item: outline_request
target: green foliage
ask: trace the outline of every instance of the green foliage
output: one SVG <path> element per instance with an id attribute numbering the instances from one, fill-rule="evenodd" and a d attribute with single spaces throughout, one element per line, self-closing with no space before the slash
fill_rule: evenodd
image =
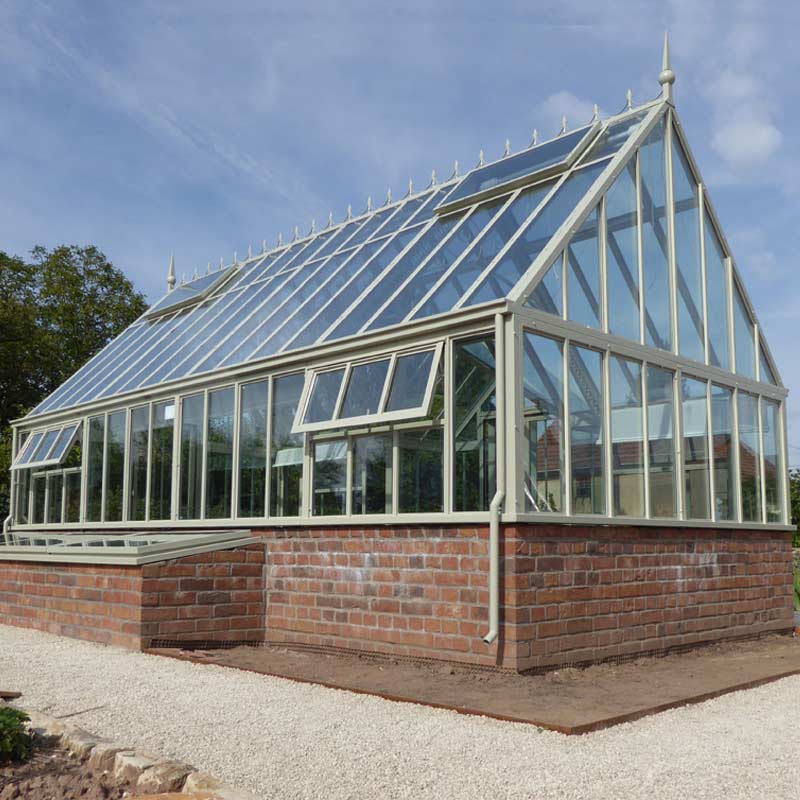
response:
<path id="1" fill-rule="evenodd" d="M 800 469 L 794 468 L 789 471 L 790 506 L 791 524 L 795 526 L 796 530 L 793 537 L 793 547 L 800 547 Z"/>
<path id="2" fill-rule="evenodd" d="M 147 306 L 144 296 L 135 290 L 132 283 L 95 247 L 61 246 L 48 250 L 42 247 L 34 248 L 29 261 L 0 251 L 0 416 L 0 518 L 8 513 L 11 442 L 10 420 L 23 416 L 143 313 Z"/>
<path id="3" fill-rule="evenodd" d="M 0 763 L 11 761 L 17 762 L 26 760 L 29 756 L 32 744 L 32 738 L 25 727 L 30 718 L 23 712 L 8 706 L 0 708 Z"/>
<path id="4" fill-rule="evenodd" d="M 794 605 L 796 610 L 800 611 L 800 571 L 796 570 L 794 574 Z"/>

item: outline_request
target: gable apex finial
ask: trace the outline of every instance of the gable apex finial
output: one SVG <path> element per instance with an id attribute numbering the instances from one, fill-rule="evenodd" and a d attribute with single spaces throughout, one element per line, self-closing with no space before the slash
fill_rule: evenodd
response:
<path id="1" fill-rule="evenodd" d="M 174 289 L 176 282 L 175 270 L 174 263 L 174 254 L 171 254 L 169 265 L 167 280 L 168 292 L 170 292 Z"/>
<path id="2" fill-rule="evenodd" d="M 659 82 L 662 87 L 663 98 L 668 101 L 672 101 L 672 86 L 675 82 L 676 76 L 671 67 L 670 57 L 668 32 L 665 31 L 664 39 L 662 63 L 662 69 L 659 75 Z"/>

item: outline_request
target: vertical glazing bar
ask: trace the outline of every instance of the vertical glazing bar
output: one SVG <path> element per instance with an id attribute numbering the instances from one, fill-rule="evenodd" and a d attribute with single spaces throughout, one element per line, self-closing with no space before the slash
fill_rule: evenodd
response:
<path id="1" fill-rule="evenodd" d="M 353 470 L 353 453 L 354 439 L 350 435 L 345 438 L 346 451 L 345 468 L 346 468 L 345 483 L 345 515 L 349 517 L 352 513 Z M 364 493 L 364 500 L 362 506 L 366 514 L 366 496 Z"/>
<path id="2" fill-rule="evenodd" d="M 123 438 L 123 474 L 122 497 L 122 506 L 121 521 L 127 521 L 128 517 L 129 494 L 130 482 L 130 453 L 129 449 L 131 421 L 132 415 L 130 408 L 125 408 L 125 420 Z"/>
<path id="3" fill-rule="evenodd" d="M 675 471 L 676 485 L 677 519 L 685 519 L 685 502 L 684 498 L 685 488 L 684 447 L 683 437 L 684 433 L 683 418 L 683 399 L 682 372 L 679 367 L 675 372 L 673 380 L 673 399 L 675 411 L 673 423 L 675 446 L 676 467 Z"/>
<path id="4" fill-rule="evenodd" d="M 304 432 L 303 437 L 303 472 L 301 483 L 303 488 L 301 494 L 301 516 L 307 519 L 311 518 L 312 514 L 313 502 L 312 494 L 313 488 L 313 445 L 310 434 Z"/>
<path id="5" fill-rule="evenodd" d="M 643 210 L 641 180 L 641 160 L 639 150 L 635 154 L 636 164 L 636 202 L 637 224 L 637 247 L 638 269 L 639 299 L 640 343 L 646 345 L 646 340 L 645 288 L 643 256 Z"/>
<path id="6" fill-rule="evenodd" d="M 200 519 L 205 520 L 207 479 L 207 472 L 208 438 L 207 434 L 208 428 L 209 400 L 209 389 L 204 390 L 204 401 L 203 422 L 201 443 L 202 447 L 201 488 L 200 509 Z"/>
<path id="7" fill-rule="evenodd" d="M 239 515 L 239 483 L 240 461 L 240 441 L 241 390 L 242 386 L 241 382 L 234 384 L 234 409 L 233 432 L 232 455 L 231 498 L 231 518 L 237 518 Z"/>
<path id="8" fill-rule="evenodd" d="M 568 272 L 568 246 L 566 246 L 563 251 L 560 257 L 562 264 L 562 306 L 561 319 L 569 319 L 569 294 L 570 290 Z"/>
<path id="9" fill-rule="evenodd" d="M 608 308 L 608 291 L 607 278 L 608 274 L 607 257 L 607 232 L 606 209 L 606 200 L 605 196 L 601 200 L 599 206 L 600 211 L 599 220 L 600 229 L 599 234 L 600 298 L 601 296 L 601 317 L 600 321 L 602 330 L 607 333 L 609 329 L 608 321 L 609 317 Z"/>
<path id="10" fill-rule="evenodd" d="M 648 372 L 649 366 L 647 361 L 642 363 L 641 389 L 643 412 L 643 452 L 645 517 L 649 519 L 652 515 L 650 505 L 650 455 L 649 432 L 648 385 Z"/>
<path id="11" fill-rule="evenodd" d="M 506 364 L 505 369 L 506 392 L 506 402 L 505 431 L 498 430 L 496 436 L 505 436 L 506 446 L 506 488 L 505 509 L 520 511 L 520 499 L 523 495 L 522 444 L 522 377 L 523 373 L 521 339 L 521 321 L 517 315 L 511 315 L 505 319 Z"/>
<path id="12" fill-rule="evenodd" d="M 9 504 L 9 514 L 12 518 L 12 523 L 18 523 L 15 513 L 17 508 L 17 504 L 16 500 L 19 489 L 19 478 L 22 470 L 12 470 L 11 474 Z M 16 458 L 18 445 L 19 433 L 17 428 L 12 427 L 12 462 Z"/>
<path id="13" fill-rule="evenodd" d="M 790 500 L 790 490 L 788 476 L 789 463 L 788 442 L 788 429 L 786 415 L 786 402 L 785 400 L 780 403 L 780 413 L 779 415 L 781 427 L 780 436 L 780 445 L 783 458 L 781 466 L 782 476 L 782 505 L 781 520 L 784 524 L 788 524 L 790 518 L 789 514 Z"/>
<path id="14" fill-rule="evenodd" d="M 48 473 L 40 473 L 44 482 L 45 488 L 44 504 L 43 513 L 43 521 L 45 524 L 49 523 L 49 500 L 50 486 L 51 482 L 47 474 Z"/>
<path id="15" fill-rule="evenodd" d="M 672 351 L 676 354 L 680 353 L 679 337 L 677 282 L 676 246 L 675 233 L 674 194 L 673 176 L 672 153 L 673 129 L 672 122 L 672 112 L 670 111 L 668 116 L 665 134 L 665 146 L 666 168 L 667 210 L 669 252 L 668 256 L 669 270 L 669 280 L 671 300 L 671 317 L 670 322 L 672 330 Z"/>
<path id="16" fill-rule="evenodd" d="M 83 441 L 81 451 L 81 479 L 80 516 L 80 523 L 86 523 L 86 513 L 88 478 L 88 451 L 89 429 L 88 417 L 83 418 Z M 28 482 L 32 487 L 32 479 Z M 29 510 L 29 520 L 31 519 Z"/>
<path id="17" fill-rule="evenodd" d="M 734 388 L 732 394 L 732 441 L 734 452 L 734 475 L 736 483 L 736 521 L 742 523 L 743 517 L 741 483 L 740 453 L 739 434 L 738 405 L 738 388 Z"/>
<path id="18" fill-rule="evenodd" d="M 265 502 L 265 512 L 264 516 L 268 518 L 271 516 L 271 509 L 270 505 L 271 499 L 272 468 L 272 428 L 273 398 L 274 380 L 271 374 L 268 379 L 268 387 L 266 417 L 266 459 Z"/>
<path id="19" fill-rule="evenodd" d="M 392 433 L 392 461 L 393 465 L 392 478 L 392 513 L 395 515 L 399 514 L 400 505 L 399 504 L 399 431 L 395 429 Z"/>
<path id="20" fill-rule="evenodd" d="M 570 382 L 569 355 L 571 344 L 570 338 L 564 338 L 562 360 L 563 368 L 563 398 L 564 406 L 563 410 L 564 416 L 563 434 L 564 464 L 564 475 L 562 479 L 565 483 L 564 500 L 565 515 L 572 516 L 572 510 L 571 442 L 570 397 Z"/>
<path id="21" fill-rule="evenodd" d="M 767 523 L 766 492 L 766 481 L 765 456 L 763 430 L 763 397 L 757 396 L 757 418 L 760 456 L 758 465 L 760 480 L 761 523 Z"/>
<path id="22" fill-rule="evenodd" d="M 762 380 L 761 376 L 760 339 L 761 338 L 759 322 L 754 322 L 754 335 L 755 357 L 755 377 L 758 382 Z"/>
<path id="23" fill-rule="evenodd" d="M 182 417 L 182 405 L 180 396 L 174 396 L 174 416 L 172 472 L 171 495 L 171 508 L 170 519 L 174 521 L 180 519 L 180 486 L 181 464 L 181 439 Z"/>
<path id="24" fill-rule="evenodd" d="M 454 505 L 453 500 L 453 477 L 451 473 L 455 462 L 454 457 L 454 397 L 455 385 L 453 371 L 453 341 L 449 336 L 445 341 L 443 356 L 445 360 L 444 367 L 444 436 L 443 471 L 444 509 L 446 513 L 452 513 Z"/>
<path id="25" fill-rule="evenodd" d="M 733 305 L 734 301 L 733 269 L 732 260 L 729 256 L 725 258 L 725 264 L 727 288 L 727 299 L 728 329 L 730 361 L 730 371 L 735 373 L 737 371 L 736 366 L 736 351 L 735 332 L 734 328 L 735 322 Z"/>
<path id="26" fill-rule="evenodd" d="M 713 406 L 712 402 L 713 390 L 713 385 L 710 381 L 706 381 L 706 412 L 708 463 L 709 477 L 709 499 L 710 519 L 715 522 L 717 516 L 716 507 L 716 486 L 715 463 L 714 437 L 713 422 Z"/>
<path id="27" fill-rule="evenodd" d="M 607 516 L 613 516 L 614 510 L 613 479 L 613 463 L 612 459 L 613 451 L 610 440 L 612 434 L 611 417 L 611 388 L 610 365 L 610 354 L 607 349 L 601 356 L 601 368 L 602 372 L 601 381 L 603 405 L 603 426 L 604 430 L 601 434 L 601 440 L 603 444 L 603 460 L 605 495 L 605 507 Z"/>
<path id="28" fill-rule="evenodd" d="M 67 473 L 63 471 L 61 473 L 62 479 L 61 501 L 60 518 L 60 523 L 63 524 L 66 522 L 66 491 Z"/>
<path id="29" fill-rule="evenodd" d="M 702 292 L 702 310 L 704 326 L 704 350 L 705 356 L 704 363 L 710 364 L 709 333 L 708 304 L 706 251 L 705 248 L 705 230 L 706 216 L 703 210 L 705 209 L 705 188 L 702 183 L 698 185 L 698 211 L 700 231 L 701 278 Z"/>

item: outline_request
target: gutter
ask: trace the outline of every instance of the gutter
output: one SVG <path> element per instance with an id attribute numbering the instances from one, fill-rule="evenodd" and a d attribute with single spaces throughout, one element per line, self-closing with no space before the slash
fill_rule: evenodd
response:
<path id="1" fill-rule="evenodd" d="M 502 313 L 495 313 L 496 406 L 496 492 L 490 504 L 489 551 L 489 630 L 482 640 L 487 644 L 493 644 L 499 633 L 500 579 L 500 533 L 501 511 L 505 499 L 506 487 L 505 439 L 506 435 L 505 414 L 506 392 L 505 335 L 504 318 Z"/>

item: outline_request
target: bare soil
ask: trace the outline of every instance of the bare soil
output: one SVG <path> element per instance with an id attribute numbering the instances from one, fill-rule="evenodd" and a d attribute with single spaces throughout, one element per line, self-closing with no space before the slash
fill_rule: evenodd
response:
<path id="1" fill-rule="evenodd" d="M 320 652 L 269 646 L 200 651 L 160 649 L 152 652 L 387 697 L 393 699 L 451 708 L 458 711 L 526 722 L 567 733 L 584 733 L 674 707 L 702 700 L 800 672 L 800 638 L 787 635 L 771 635 L 759 639 L 712 644 L 686 652 L 616 664 L 601 664 L 581 669 L 567 668 L 536 675 L 529 675 L 383 657 Z"/>

